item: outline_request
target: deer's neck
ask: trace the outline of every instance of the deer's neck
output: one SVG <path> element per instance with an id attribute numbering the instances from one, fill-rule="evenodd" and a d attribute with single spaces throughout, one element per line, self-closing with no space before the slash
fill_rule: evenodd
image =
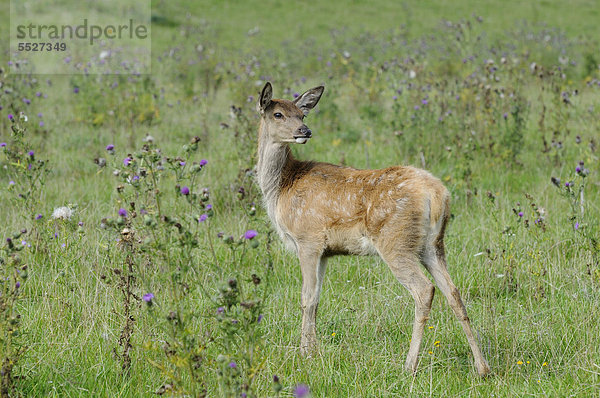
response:
<path id="1" fill-rule="evenodd" d="M 282 178 L 284 171 L 294 160 L 289 147 L 287 144 L 276 143 L 264 137 L 268 136 L 263 131 L 264 126 L 261 124 L 259 136 L 257 171 L 256 169 L 258 184 L 263 194 L 263 198 L 266 209 L 270 218 L 275 222 L 275 212 L 282 185 Z"/>

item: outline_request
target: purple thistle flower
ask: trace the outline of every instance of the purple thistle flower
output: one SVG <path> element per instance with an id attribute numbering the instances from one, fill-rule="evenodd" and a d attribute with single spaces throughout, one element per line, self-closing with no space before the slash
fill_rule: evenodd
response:
<path id="1" fill-rule="evenodd" d="M 79 87 L 75 86 L 73 90 L 74 93 L 77 94 L 78 94 L 80 90 L 79 91 Z"/>
<path id="2" fill-rule="evenodd" d="M 245 239 L 250 240 L 257 236 L 258 235 L 257 231 L 253 230 L 249 230 L 245 232 L 244 237 Z"/>
<path id="3" fill-rule="evenodd" d="M 308 397 L 310 390 L 308 386 L 304 384 L 298 384 L 294 389 L 293 393 L 294 397 L 299 398 L 301 398 Z"/>
<path id="4" fill-rule="evenodd" d="M 36 97 L 41 97 L 42 93 L 38 91 L 38 92 L 35 93 Z"/>
<path id="5" fill-rule="evenodd" d="M 109 151 L 113 151 L 114 149 L 114 145 L 112 144 L 110 144 L 106 146 L 106 150 Z"/>
<path id="6" fill-rule="evenodd" d="M 503 115 L 503 118 L 506 120 L 508 116 L 509 115 L 505 112 Z"/>
<path id="7" fill-rule="evenodd" d="M 43 115 L 41 112 L 36 115 L 40 118 L 44 117 L 43 116 Z"/>
<path id="8" fill-rule="evenodd" d="M 257 323 L 260 323 L 262 321 L 263 317 L 263 315 L 261 314 L 258 316 Z"/>
<path id="9" fill-rule="evenodd" d="M 28 153 L 29 156 L 32 157 L 34 156 L 34 151 L 32 150 L 31 149 Z"/>
<path id="10" fill-rule="evenodd" d="M 414 108 L 414 110 L 418 110 L 421 108 L 417 105 L 415 105 Z"/>
<path id="11" fill-rule="evenodd" d="M 125 166 L 129 166 L 131 164 L 132 160 L 131 158 L 127 157 L 123 160 L 124 167 Z"/>
<path id="12" fill-rule="evenodd" d="M 120 208 L 118 211 L 118 215 L 122 217 L 127 217 L 127 212 L 124 208 Z"/>
<path id="13" fill-rule="evenodd" d="M 22 101 L 26 104 L 28 105 L 32 102 L 27 98 L 23 98 Z"/>
<path id="14" fill-rule="evenodd" d="M 9 180 L 9 184 L 10 186 L 15 185 L 15 182 L 11 180 L 10 182 Z"/>
<path id="15" fill-rule="evenodd" d="M 7 145 L 7 143 L 6 142 L 2 142 L 1 144 L 0 142 L 0 147 L 6 147 Z"/>
<path id="16" fill-rule="evenodd" d="M 39 122 L 39 127 L 42 127 L 46 124 L 42 121 Z"/>
<path id="17" fill-rule="evenodd" d="M 19 289 L 21 285 L 19 281 L 17 281 L 15 285 L 16 289 Z"/>
<path id="18" fill-rule="evenodd" d="M 565 182 L 565 187 L 569 187 L 570 185 L 570 183 L 569 182 Z"/>
<path id="19" fill-rule="evenodd" d="M 519 217 L 523 217 L 524 214 L 521 210 L 518 214 Z"/>
<path id="20" fill-rule="evenodd" d="M 206 210 L 211 210 L 213 206 L 211 204 L 207 204 L 205 207 Z"/>
<path id="21" fill-rule="evenodd" d="M 183 167 L 184 165 L 185 167 L 186 163 L 185 161 L 181 161 L 180 160 L 179 165 Z"/>
<path id="22" fill-rule="evenodd" d="M 79 223 L 78 221 L 78 226 L 83 227 L 84 224 L 81 220 Z"/>
<path id="23" fill-rule="evenodd" d="M 208 216 L 207 214 L 203 214 L 199 217 L 198 221 L 201 222 L 205 222 L 207 220 Z"/>
<path id="24" fill-rule="evenodd" d="M 576 222 L 574 226 L 574 229 L 577 230 L 579 229 L 579 222 Z"/>
<path id="25" fill-rule="evenodd" d="M 298 98 L 300 94 L 296 92 L 293 94 L 293 98 Z"/>
<path id="26" fill-rule="evenodd" d="M 199 162 L 200 166 L 204 166 L 209 162 L 205 159 L 203 159 Z"/>
<path id="27" fill-rule="evenodd" d="M 188 187 L 186 186 L 182 186 L 180 190 L 182 195 L 189 195 L 190 191 Z"/>
<path id="28" fill-rule="evenodd" d="M 428 100 L 426 99 L 422 99 L 421 103 L 424 105 L 428 105 Z"/>
<path id="29" fill-rule="evenodd" d="M 8 119 L 12 121 L 14 119 L 14 115 L 12 114 L 8 114 Z"/>
<path id="30" fill-rule="evenodd" d="M 35 217 L 36 220 L 38 220 L 42 219 L 43 215 L 42 217 L 42 214 L 37 214 Z"/>
<path id="31" fill-rule="evenodd" d="M 217 314 L 222 314 L 224 311 L 224 307 L 218 307 L 217 310 Z"/>
<path id="32" fill-rule="evenodd" d="M 233 369 L 237 368 L 237 364 L 233 361 L 229 363 L 228 366 Z"/>
<path id="33" fill-rule="evenodd" d="M 154 294 L 152 293 L 145 293 L 142 298 L 145 303 L 151 304 L 153 299 L 154 299 Z"/>
<path id="34" fill-rule="evenodd" d="M 580 173 L 582 169 L 580 168 L 582 167 L 578 166 L 576 168 L 576 173 Z"/>

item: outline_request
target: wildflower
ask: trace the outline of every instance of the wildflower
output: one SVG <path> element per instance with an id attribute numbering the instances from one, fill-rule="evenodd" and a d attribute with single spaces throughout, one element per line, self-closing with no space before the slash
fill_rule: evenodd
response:
<path id="1" fill-rule="evenodd" d="M 542 366 L 544 367 L 548 365 L 548 363 L 547 362 L 543 362 Z"/>
<path id="2" fill-rule="evenodd" d="M 186 164 L 186 162 L 184 161 L 180 161 L 179 164 L 180 166 L 184 167 Z"/>
<path id="3" fill-rule="evenodd" d="M 205 159 L 203 159 L 199 162 L 200 166 L 204 166 L 209 162 Z"/>
<path id="4" fill-rule="evenodd" d="M 190 191 L 188 187 L 186 186 L 182 186 L 180 190 L 182 195 L 189 195 Z"/>
<path id="5" fill-rule="evenodd" d="M 43 127 L 45 125 L 43 121 L 40 121 L 39 123 L 39 127 Z"/>
<path id="6" fill-rule="evenodd" d="M 57 219 L 70 220 L 70 219 L 73 214 L 73 210 L 68 207 L 65 206 L 54 209 L 52 216 L 53 219 Z"/>
<path id="7" fill-rule="evenodd" d="M 571 185 L 570 182 L 565 182 L 565 187 L 569 187 Z"/>
<path id="8" fill-rule="evenodd" d="M 15 285 L 15 288 L 18 289 L 19 289 L 21 285 L 19 281 L 17 281 Z"/>
<path id="9" fill-rule="evenodd" d="M 110 144 L 106 146 L 106 150 L 109 151 L 113 151 L 114 149 L 114 145 L 112 144 Z"/>
<path id="10" fill-rule="evenodd" d="M 28 152 L 28 156 L 33 157 L 34 156 L 34 152 L 35 151 L 31 150 Z"/>
<path id="11" fill-rule="evenodd" d="M 244 237 L 246 240 L 250 240 L 257 236 L 258 235 L 257 231 L 253 230 L 249 230 L 245 232 Z"/>
<path id="12" fill-rule="evenodd" d="M 521 210 L 519 213 L 518 211 L 518 216 L 521 217 L 523 217 L 524 214 Z"/>
<path id="13" fill-rule="evenodd" d="M 129 166 L 131 163 L 133 159 L 129 157 L 126 157 L 123 161 L 124 166 Z"/>
<path id="14" fill-rule="evenodd" d="M 233 361 L 228 364 L 229 368 L 235 369 L 237 368 L 237 364 Z"/>
<path id="15" fill-rule="evenodd" d="M 2 142 L 1 144 L 0 142 L 0 147 L 6 147 L 7 145 L 7 143 L 6 142 Z"/>
<path id="16" fill-rule="evenodd" d="M 224 311 L 224 307 L 218 307 L 217 310 L 217 314 L 222 314 Z"/>
<path id="17" fill-rule="evenodd" d="M 199 217 L 198 221 L 201 222 L 203 222 L 207 220 L 208 216 L 207 214 L 203 214 Z"/>
<path id="18" fill-rule="evenodd" d="M 421 103 L 424 105 L 428 105 L 428 100 L 426 99 L 422 99 Z"/>
<path id="19" fill-rule="evenodd" d="M 79 87 L 75 86 L 73 90 L 74 93 L 77 94 L 79 93 Z"/>
<path id="20" fill-rule="evenodd" d="M 152 305 L 152 301 L 154 298 L 154 294 L 152 293 L 145 293 L 142 298 L 144 302 L 145 302 L 149 305 Z"/>
<path id="21" fill-rule="evenodd" d="M 120 208 L 118 211 L 118 215 L 122 217 L 127 217 L 127 212 L 124 208 Z"/>
<path id="22" fill-rule="evenodd" d="M 15 182 L 11 180 L 10 182 L 9 180 L 9 186 L 11 186 L 15 185 Z"/>
<path id="23" fill-rule="evenodd" d="M 12 121 L 14 119 L 14 115 L 12 114 L 8 114 L 8 119 Z"/>
<path id="24" fill-rule="evenodd" d="M 522 365 L 523 363 L 523 362 L 519 360 L 518 362 L 517 360 L 517 363 L 518 365 Z"/>
<path id="25" fill-rule="evenodd" d="M 22 100 L 25 104 L 29 105 L 31 104 L 31 100 L 30 100 L 27 98 L 23 98 Z"/>
<path id="26" fill-rule="evenodd" d="M 576 169 L 576 173 L 578 173 L 579 174 L 582 170 L 580 166 L 577 166 Z"/>
<path id="27" fill-rule="evenodd" d="M 310 392 L 310 390 L 308 386 L 304 384 L 298 384 L 294 389 L 293 394 L 295 398 L 301 398 L 308 397 Z"/>
<path id="28" fill-rule="evenodd" d="M 262 321 L 263 317 L 263 316 L 264 315 L 260 314 L 257 319 L 257 323 L 260 323 Z"/>
<path id="29" fill-rule="evenodd" d="M 43 217 L 42 214 L 37 214 L 35 217 L 36 220 L 39 220 Z"/>
<path id="30" fill-rule="evenodd" d="M 580 225 L 579 226 L 579 222 L 576 222 L 574 226 L 574 229 L 577 230 L 578 230 Z"/>

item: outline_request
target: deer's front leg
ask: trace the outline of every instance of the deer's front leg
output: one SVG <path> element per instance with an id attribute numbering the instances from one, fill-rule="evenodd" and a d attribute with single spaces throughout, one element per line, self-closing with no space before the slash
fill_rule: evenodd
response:
<path id="1" fill-rule="evenodd" d="M 319 299 L 326 267 L 326 259 L 321 257 L 321 253 L 312 251 L 300 251 L 299 256 L 300 264 L 303 278 L 301 303 L 302 309 L 302 319 L 301 342 L 300 350 L 302 355 L 307 355 L 316 348 L 317 343 L 316 332 L 316 316 Z"/>

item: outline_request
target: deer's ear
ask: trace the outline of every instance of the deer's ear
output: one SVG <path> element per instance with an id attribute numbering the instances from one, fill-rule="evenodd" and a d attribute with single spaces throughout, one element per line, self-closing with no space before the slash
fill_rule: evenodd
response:
<path id="1" fill-rule="evenodd" d="M 264 112 L 271 102 L 272 96 L 272 87 L 270 83 L 271 82 L 267 82 L 263 88 L 259 99 L 257 103 L 257 110 L 260 114 L 264 114 Z"/>
<path id="2" fill-rule="evenodd" d="M 307 91 L 294 100 L 294 102 L 299 109 L 306 115 L 307 115 L 312 108 L 314 108 L 320 99 L 324 91 L 324 86 L 318 86 Z"/>

